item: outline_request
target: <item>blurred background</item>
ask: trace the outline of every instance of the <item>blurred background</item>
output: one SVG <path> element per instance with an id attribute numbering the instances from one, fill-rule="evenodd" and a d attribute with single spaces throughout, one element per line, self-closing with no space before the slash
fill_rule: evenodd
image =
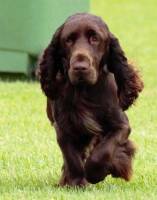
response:
<path id="1" fill-rule="evenodd" d="M 55 199 L 59 200 L 78 199 L 102 200 L 107 199 L 126 200 L 130 199 L 145 200 L 156 200 L 157 196 L 157 156 L 156 152 L 157 146 L 157 42 L 157 0 L 66 0 L 4 0 L 0 0 L 0 200 L 35 199 Z M 102 17 L 108 25 L 110 29 L 118 38 L 129 60 L 135 64 L 140 71 L 145 87 L 135 105 L 127 111 L 132 129 L 131 139 L 137 144 L 138 149 L 134 163 L 134 175 L 132 181 L 126 184 L 124 181 L 107 177 L 105 181 L 95 185 L 90 186 L 84 190 L 70 189 L 60 189 L 55 186 L 61 173 L 62 157 L 56 141 L 55 132 L 49 123 L 45 113 L 46 101 L 45 97 L 42 93 L 38 82 L 30 78 L 34 72 L 38 56 L 49 43 L 56 28 L 61 25 L 68 16 L 77 12 L 88 12 Z"/>
<path id="2" fill-rule="evenodd" d="M 11 0 L 0 0 L 0 22 L 1 26 L 0 31 L 0 72 L 14 72 L 23 73 L 27 75 L 31 75 L 33 73 L 37 57 L 39 54 L 48 43 L 53 33 L 59 24 L 63 23 L 66 17 L 67 17 L 73 13 L 80 11 L 89 11 L 89 0 L 74 0 L 76 1 L 68 0 L 60 0 L 56 1 L 50 0 L 27 0 L 29 1 L 14 0 L 14 4 Z"/>

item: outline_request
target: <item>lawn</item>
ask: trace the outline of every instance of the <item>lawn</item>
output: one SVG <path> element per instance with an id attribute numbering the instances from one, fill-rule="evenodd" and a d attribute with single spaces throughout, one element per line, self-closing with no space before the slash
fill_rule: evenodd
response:
<path id="1" fill-rule="evenodd" d="M 45 112 L 45 98 L 40 89 L 39 83 L 25 80 L 14 80 L 1 79 L 0 84 L 0 200 L 67 200 L 71 199 L 90 200 L 132 200 L 157 200 L 157 117 L 157 49 L 157 27 L 156 23 L 157 17 L 157 0 L 92 0 L 90 11 L 101 16 L 106 21 L 109 26 L 111 31 L 118 37 L 129 59 L 136 63 L 141 71 L 145 84 L 145 88 L 136 104 L 128 112 L 128 114 L 132 128 L 132 133 L 131 138 L 136 142 L 138 149 L 134 163 L 134 175 L 131 181 L 127 183 L 121 180 L 108 177 L 102 182 L 95 185 L 91 185 L 84 189 L 78 189 L 58 188 L 56 184 L 59 178 L 62 161 L 61 154 L 56 143 L 55 132 L 51 127 L 47 119 Z"/>

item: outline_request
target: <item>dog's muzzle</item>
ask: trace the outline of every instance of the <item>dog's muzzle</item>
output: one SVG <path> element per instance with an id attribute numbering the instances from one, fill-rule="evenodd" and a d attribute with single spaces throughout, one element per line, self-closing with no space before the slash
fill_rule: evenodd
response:
<path id="1" fill-rule="evenodd" d="M 95 79 L 95 69 L 94 69 L 92 56 L 90 56 L 88 52 L 84 51 L 86 52 L 80 51 L 76 51 L 78 52 L 74 52 L 71 57 L 70 62 L 69 77 L 72 83 L 74 84 L 85 83 L 89 83 L 89 84 L 93 82 L 93 79 Z"/>

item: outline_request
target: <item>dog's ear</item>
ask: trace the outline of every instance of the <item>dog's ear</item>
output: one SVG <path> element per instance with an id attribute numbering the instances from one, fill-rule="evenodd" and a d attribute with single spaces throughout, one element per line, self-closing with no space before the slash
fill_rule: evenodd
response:
<path id="1" fill-rule="evenodd" d="M 63 25 L 57 29 L 50 43 L 43 53 L 39 59 L 39 62 L 37 71 L 37 75 L 41 84 L 42 89 L 46 95 L 48 97 L 52 99 L 55 98 L 57 90 L 57 86 L 56 79 L 58 72 L 62 72 L 63 68 L 61 51 L 60 44 L 60 37 L 63 27 Z"/>
<path id="2" fill-rule="evenodd" d="M 111 33 L 110 32 L 109 45 L 109 49 L 107 61 L 107 65 L 109 70 L 110 71 L 114 74 L 115 78 L 118 88 L 118 93 L 120 105 L 123 110 L 129 109 L 127 108 L 132 105 L 136 99 L 143 88 L 143 83 L 140 77 L 138 72 L 133 65 L 129 64 L 124 52 L 121 47 L 117 38 Z"/>

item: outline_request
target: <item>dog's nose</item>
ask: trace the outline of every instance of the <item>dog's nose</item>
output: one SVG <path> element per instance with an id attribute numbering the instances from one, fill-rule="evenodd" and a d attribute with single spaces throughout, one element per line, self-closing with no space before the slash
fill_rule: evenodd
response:
<path id="1" fill-rule="evenodd" d="M 87 71 L 89 67 L 88 63 L 82 62 L 77 62 L 79 63 L 75 63 L 74 67 L 73 65 L 73 70 L 76 72 L 86 72 Z"/>
<path id="2" fill-rule="evenodd" d="M 88 55 L 81 53 L 75 53 L 72 57 L 70 61 L 70 64 L 74 71 L 74 72 L 78 73 L 76 72 L 81 73 L 79 72 L 84 73 L 87 71 L 88 71 L 88 70 L 90 66 L 90 60 L 88 56 Z"/>

